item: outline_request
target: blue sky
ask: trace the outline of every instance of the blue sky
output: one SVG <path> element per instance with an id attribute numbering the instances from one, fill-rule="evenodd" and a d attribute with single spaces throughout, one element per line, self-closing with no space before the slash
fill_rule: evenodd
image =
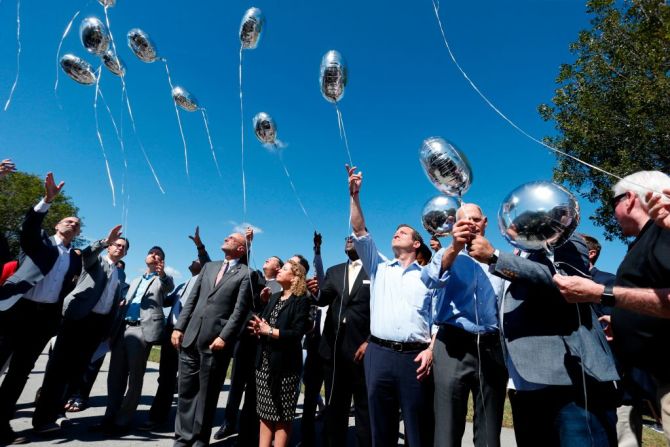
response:
<path id="1" fill-rule="evenodd" d="M 122 131 L 128 157 L 128 225 L 125 232 L 133 244 L 127 259 L 129 276 L 135 276 L 143 266 L 145 250 L 156 243 L 165 249 L 168 264 L 184 276 L 195 251 L 188 236 L 198 224 L 204 241 L 214 258 L 220 257 L 219 245 L 237 223 L 249 222 L 263 230 L 256 237 L 252 264 L 260 268 L 264 259 L 275 254 L 285 258 L 297 252 L 311 256 L 312 227 L 299 208 L 278 159 L 256 142 L 250 122 L 255 114 L 264 110 L 276 119 L 280 139 L 288 144 L 283 157 L 310 217 L 324 237 L 323 256 L 326 267 L 342 261 L 343 238 L 348 232 L 348 199 L 344 164 L 348 159 L 339 135 L 335 109 L 321 97 L 318 81 L 320 59 L 327 50 L 338 49 L 348 61 L 349 85 L 340 104 L 354 162 L 364 173 L 362 201 L 369 228 L 384 253 L 390 254 L 390 238 L 397 223 L 405 222 L 419 227 L 422 205 L 438 192 L 423 175 L 417 153 L 423 139 L 436 135 L 451 140 L 465 152 L 473 167 L 474 181 L 464 200 L 479 203 L 490 219 L 487 235 L 500 250 L 511 250 L 496 227 L 498 206 L 509 191 L 528 180 L 550 179 L 555 156 L 509 127 L 476 95 L 451 63 L 441 38 L 430 0 L 317 2 L 308 0 L 247 2 L 120 0 L 109 11 L 112 31 L 127 71 L 126 79 L 139 134 L 167 193 L 161 195 L 143 159 L 122 103 L 119 79 L 103 70 L 101 88 Z M 61 73 L 58 94 L 54 94 L 57 46 L 66 24 L 78 9 L 82 10 L 60 52 L 72 52 L 97 66 L 97 59 L 82 48 L 78 35 L 79 21 L 88 16 L 105 17 L 97 0 L 62 2 L 24 2 L 21 13 L 22 49 L 20 79 L 9 111 L 0 112 L 0 157 L 12 157 L 19 169 L 41 175 L 52 169 L 80 208 L 86 238 L 97 239 L 122 220 L 123 206 L 113 207 L 101 151 L 96 138 L 93 110 L 94 87 L 78 85 Z M 540 137 L 553 133 L 552 123 L 544 123 L 536 111 L 538 104 L 551 100 L 560 63 L 572 61 L 568 46 L 589 23 L 583 0 L 526 0 L 507 2 L 442 2 L 441 15 L 450 44 L 464 69 L 496 105 L 530 134 Z M 141 63 L 126 46 L 126 32 L 136 26 L 147 32 L 169 63 L 173 81 L 193 93 L 208 111 L 212 136 L 223 176 L 217 176 L 199 113 L 181 113 L 189 150 L 190 178 L 185 175 L 182 144 L 164 68 L 161 63 Z M 244 53 L 245 168 L 247 184 L 247 215 L 242 205 L 239 91 L 238 87 L 239 23 L 247 7 L 260 7 L 267 22 L 258 48 Z M 0 2 L 0 99 L 4 104 L 15 75 L 15 1 Z M 121 152 L 108 116 L 102 108 L 100 124 L 119 198 L 123 171 Z M 624 244 L 605 242 L 600 267 L 614 272 L 625 252 Z M 601 229 L 590 225 L 593 206 L 582 199 L 582 230 L 604 240 Z"/>

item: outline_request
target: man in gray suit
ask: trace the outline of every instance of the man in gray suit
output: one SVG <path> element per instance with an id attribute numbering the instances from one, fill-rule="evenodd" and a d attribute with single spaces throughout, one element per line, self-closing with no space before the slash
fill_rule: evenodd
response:
<path id="1" fill-rule="evenodd" d="M 55 422 L 63 412 L 66 399 L 74 390 L 68 390 L 68 384 L 79 383 L 95 351 L 101 342 L 108 337 L 122 297 L 121 281 L 116 265 L 126 254 L 129 247 L 129 241 L 121 236 L 121 225 L 112 229 L 106 238 L 93 243 L 82 251 L 83 269 L 75 289 L 64 299 L 63 310 L 63 321 L 48 363 L 39 397 L 33 418 L 33 426 L 38 434 L 56 430 L 60 428 Z M 101 253 L 107 247 L 106 256 Z"/>
<path id="2" fill-rule="evenodd" d="M 111 434 L 120 434 L 127 431 L 140 400 L 147 360 L 152 344 L 159 342 L 165 326 L 165 318 L 163 312 L 164 303 L 167 296 L 174 288 L 173 280 L 164 270 L 165 253 L 160 247 L 154 246 L 149 251 L 145 260 L 147 267 L 146 273 L 132 281 L 125 299 L 118 328 L 112 336 L 112 352 L 108 376 L 108 403 L 100 428 L 104 432 Z"/>
<path id="3" fill-rule="evenodd" d="M 225 255 L 225 261 L 213 261 L 205 264 L 181 313 L 172 334 L 172 343 L 180 352 L 179 377 L 179 394 L 174 446 L 209 446 L 211 430 L 218 397 L 231 359 L 236 338 L 245 323 L 251 303 L 250 271 L 240 260 L 247 253 L 246 237 L 239 233 L 234 233 L 226 238 L 221 248 Z"/>
<path id="4" fill-rule="evenodd" d="M 616 445 L 615 414 L 617 399 L 613 382 L 619 379 L 610 350 L 601 327 L 590 304 L 571 305 L 566 302 L 552 280 L 554 273 L 588 276 L 588 250 L 583 239 L 575 235 L 555 250 L 553 264 L 544 253 L 517 256 L 495 250 L 483 236 L 477 234 L 468 247 L 471 257 L 488 264 L 492 273 L 509 281 L 502 296 L 500 320 L 508 371 L 515 389 L 510 393 L 517 446 L 602 445 Z"/>

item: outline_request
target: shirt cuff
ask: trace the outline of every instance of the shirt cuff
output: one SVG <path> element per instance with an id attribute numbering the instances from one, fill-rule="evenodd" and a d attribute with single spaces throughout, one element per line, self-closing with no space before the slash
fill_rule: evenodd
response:
<path id="1" fill-rule="evenodd" d="M 39 203 L 34 207 L 34 211 L 38 213 L 46 213 L 49 209 L 52 203 L 48 203 L 43 200 L 45 199 L 41 199 Z"/>

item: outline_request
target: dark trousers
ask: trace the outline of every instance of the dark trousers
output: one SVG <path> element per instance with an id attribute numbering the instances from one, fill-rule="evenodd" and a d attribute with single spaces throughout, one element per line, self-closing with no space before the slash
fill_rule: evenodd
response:
<path id="1" fill-rule="evenodd" d="M 371 342 L 367 348 L 364 360 L 366 383 L 367 387 L 373 446 L 380 447 L 397 446 L 399 429 L 399 411 L 402 411 L 405 433 L 405 442 L 413 446 L 431 446 L 433 437 L 432 376 L 420 381 L 415 378 L 418 365 L 414 360 L 419 351 L 398 352 Z"/>
<path id="2" fill-rule="evenodd" d="M 257 393 L 255 379 L 255 371 L 247 384 L 244 395 L 244 401 L 240 419 L 240 425 L 237 445 L 242 446 L 255 446 L 259 444 L 259 434 L 260 420 L 257 413 Z"/>
<path id="3" fill-rule="evenodd" d="M 516 443 L 520 447 L 543 445 L 549 447 L 616 446 L 617 442 L 615 426 L 616 416 L 613 408 L 603 408 L 597 395 L 588 395 L 588 412 L 579 401 L 583 401 L 583 390 L 576 386 L 551 386 L 537 391 L 509 391 L 514 421 Z"/>
<path id="4" fill-rule="evenodd" d="M 177 383 L 177 376 L 179 364 L 179 353 L 174 347 L 171 342 L 172 325 L 166 327 L 166 334 L 161 344 L 161 348 L 159 368 L 158 387 L 149 412 L 149 420 L 156 423 L 162 423 L 167 422 L 174 398 L 175 390 Z"/>
<path id="5" fill-rule="evenodd" d="M 16 403 L 23 390 L 36 361 L 51 337 L 56 334 L 61 318 L 61 303 L 41 304 L 21 298 L 13 307 L 2 313 L 0 333 L 0 359 L 11 357 L 8 369 L 0 388 L 0 429 L 6 428 L 14 415 Z"/>
<path id="6" fill-rule="evenodd" d="M 90 398 L 90 393 L 104 361 L 106 354 L 98 359 L 89 363 L 85 372 L 78 382 L 74 382 L 69 388 L 68 394 L 68 398 L 79 397 L 82 401 L 86 401 Z"/>
<path id="7" fill-rule="evenodd" d="M 234 343 L 230 346 L 220 351 L 200 350 L 194 346 L 190 346 L 181 350 L 179 356 L 179 375 L 177 417 L 175 427 L 175 441 L 174 446 L 208 446 L 215 412 L 219 395 L 233 353 Z"/>
<path id="8" fill-rule="evenodd" d="M 302 445 L 308 447 L 314 446 L 316 442 L 316 433 L 315 420 L 318 398 L 324 381 L 322 359 L 318 352 L 318 344 L 314 343 L 308 348 L 303 371 L 304 396 L 303 405 L 303 410 L 301 422 L 301 429 Z"/>
<path id="9" fill-rule="evenodd" d="M 63 414 L 65 402 L 69 396 L 68 384 L 80 381 L 86 370 L 95 351 L 108 332 L 109 316 L 92 313 L 80 320 L 74 320 L 64 319 L 46 368 L 39 399 L 36 404 L 33 420 L 33 426 L 38 427 L 47 423 L 55 422 L 59 415 Z"/>
<path id="10" fill-rule="evenodd" d="M 500 447 L 500 436 L 508 376 L 504 362 L 499 333 L 480 335 L 478 340 L 477 336 L 455 326 L 445 325 L 439 328 L 433 351 L 433 366 L 435 390 L 433 404 L 435 416 L 434 447 L 460 446 L 464 434 L 469 396 L 472 392 L 474 405 L 474 445 L 478 447 Z"/>
<path id="11" fill-rule="evenodd" d="M 224 423 L 233 429 L 236 428 L 239 408 L 245 391 L 251 384 L 255 384 L 255 366 L 257 345 L 255 337 L 247 334 L 243 334 L 236 344 L 234 352 L 231 376 L 231 383 L 225 410 Z"/>
<path id="12" fill-rule="evenodd" d="M 349 413 L 352 397 L 354 401 L 356 443 L 358 447 L 372 446 L 367 391 L 363 364 L 357 364 L 351 359 L 339 352 L 335 362 L 324 360 L 324 377 L 329 396 L 325 422 L 325 433 L 326 445 L 330 447 L 346 446 L 349 417 Z"/>

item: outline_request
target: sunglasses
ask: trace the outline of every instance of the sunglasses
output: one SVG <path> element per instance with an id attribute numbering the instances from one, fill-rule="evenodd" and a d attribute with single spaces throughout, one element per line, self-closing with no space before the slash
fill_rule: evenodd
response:
<path id="1" fill-rule="evenodd" d="M 611 200 L 610 204 L 612 209 L 615 209 L 620 201 L 626 197 L 627 195 L 627 193 L 622 193 L 624 194 L 620 194 L 611 199 Z"/>

